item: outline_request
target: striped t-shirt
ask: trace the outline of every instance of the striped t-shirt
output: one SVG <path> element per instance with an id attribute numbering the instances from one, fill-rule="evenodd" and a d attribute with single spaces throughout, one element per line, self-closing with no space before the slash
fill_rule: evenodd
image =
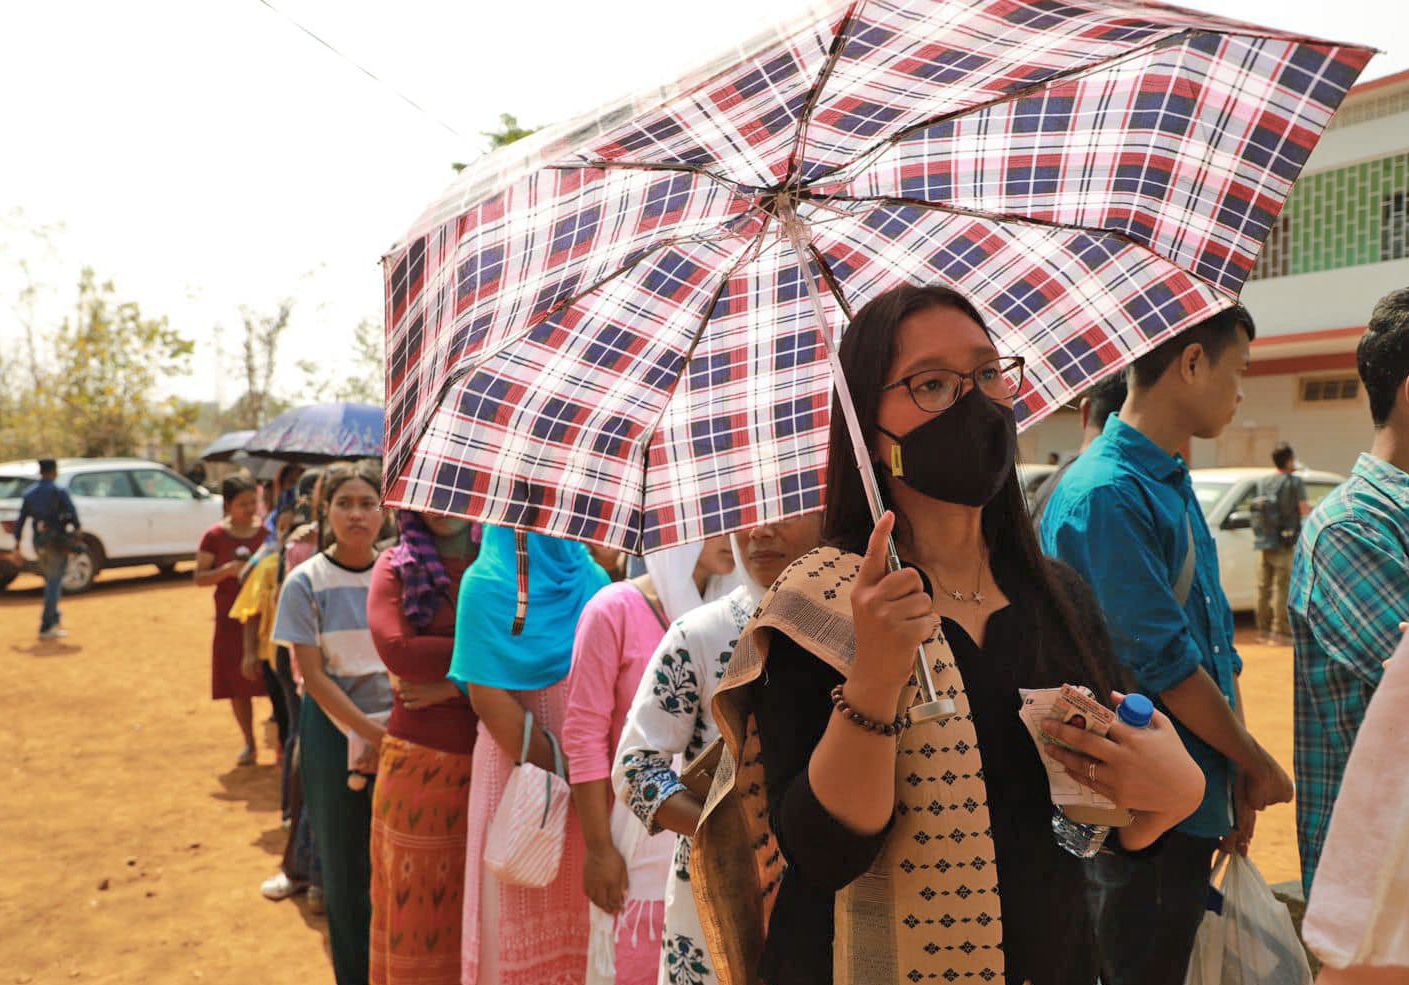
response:
<path id="1" fill-rule="evenodd" d="M 358 570 L 345 567 L 322 552 L 295 567 L 287 576 L 281 591 L 273 634 L 274 642 L 290 646 L 301 644 L 319 647 L 324 654 L 326 671 L 333 676 L 347 678 L 387 672 L 373 642 L 367 618 L 367 601 L 374 566 Z"/>

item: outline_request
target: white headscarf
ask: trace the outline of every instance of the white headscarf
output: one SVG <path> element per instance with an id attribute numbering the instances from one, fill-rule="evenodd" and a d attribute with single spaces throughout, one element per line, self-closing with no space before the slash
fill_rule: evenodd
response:
<path id="1" fill-rule="evenodd" d="M 703 549 L 703 542 L 681 545 L 645 555 L 644 562 L 653 587 L 665 611 L 668 621 L 674 622 L 693 609 L 722 597 L 743 583 L 739 577 L 740 567 L 736 556 L 735 571 L 725 575 L 710 575 L 703 594 L 697 590 L 694 579 L 694 572 Z"/>

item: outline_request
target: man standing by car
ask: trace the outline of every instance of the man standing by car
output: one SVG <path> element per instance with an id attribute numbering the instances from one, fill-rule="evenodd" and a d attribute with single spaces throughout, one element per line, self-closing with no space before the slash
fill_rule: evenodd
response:
<path id="1" fill-rule="evenodd" d="M 68 636 L 60 624 L 59 602 L 72 536 L 79 528 L 77 512 L 67 492 L 56 485 L 57 467 L 54 459 L 42 459 L 38 461 L 40 481 L 24 494 L 15 530 L 15 545 L 11 558 L 17 565 L 23 562 L 20 546 L 25 523 L 31 519 L 34 524 L 33 541 L 45 586 L 39 638 L 47 640 Z"/>
<path id="2" fill-rule="evenodd" d="M 1392 655 L 1405 633 L 1400 624 L 1409 617 L 1409 287 L 1391 293 L 1377 303 L 1357 351 L 1357 368 L 1368 398 L 1375 436 L 1369 452 L 1360 456 L 1348 480 L 1329 494 L 1306 523 L 1294 558 L 1290 599 L 1290 618 L 1294 639 L 1295 758 L 1297 830 L 1304 890 L 1310 891 L 1351 750 L 1383 673 L 1383 662 Z"/>
<path id="3" fill-rule="evenodd" d="M 1260 643 L 1289 647 L 1293 641 L 1286 611 L 1294 550 L 1303 520 L 1310 512 L 1304 484 L 1295 474 L 1296 456 L 1290 444 L 1282 443 L 1273 450 L 1272 459 L 1277 473 L 1259 481 L 1251 507 L 1254 545 L 1260 556 L 1257 590 L 1256 621 Z"/>
<path id="4" fill-rule="evenodd" d="M 1051 497 L 1042 524 L 1043 549 L 1077 569 L 1091 585 L 1106 616 L 1116 654 L 1133 675 L 1141 691 L 1164 707 L 1206 779 L 1205 799 L 1196 812 L 1164 836 L 1160 850 L 1152 854 L 1100 853 L 1088 866 L 1088 892 L 1095 919 L 1104 985 L 1183 985 L 1198 926 L 1206 909 L 1210 868 L 1216 847 L 1247 854 L 1256 810 L 1293 799 L 1292 780 L 1247 730 L 1238 683 L 1242 663 L 1235 649 L 1233 615 L 1220 584 L 1216 548 L 1198 504 L 1181 450 L 1193 438 L 1215 439 L 1236 413 L 1255 329 L 1250 315 L 1239 305 L 1179 333 L 1133 363 L 1126 402 L 1093 445 L 1077 459 Z"/>

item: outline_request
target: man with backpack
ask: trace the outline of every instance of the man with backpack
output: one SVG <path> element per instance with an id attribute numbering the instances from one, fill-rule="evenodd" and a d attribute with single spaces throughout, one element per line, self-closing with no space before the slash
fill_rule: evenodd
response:
<path id="1" fill-rule="evenodd" d="M 40 480 L 24 494 L 15 530 L 15 546 L 12 557 L 17 564 L 23 561 L 19 546 L 26 522 L 31 519 L 34 525 L 33 542 L 39 560 L 40 570 L 45 582 L 43 610 L 39 634 L 40 640 L 50 640 L 68 636 L 67 631 L 60 626 L 59 602 L 68 559 L 79 524 L 76 510 L 68 492 L 56 486 L 57 468 L 54 459 L 41 459 L 38 463 Z"/>
<path id="2" fill-rule="evenodd" d="M 1287 611 L 1288 595 L 1294 552 L 1303 520 L 1310 512 L 1303 481 L 1295 474 L 1296 456 L 1290 445 L 1281 442 L 1270 456 L 1278 472 L 1258 482 L 1255 496 L 1250 505 L 1255 547 L 1261 556 L 1258 571 L 1256 621 L 1260 643 L 1290 647 L 1292 639 Z"/>

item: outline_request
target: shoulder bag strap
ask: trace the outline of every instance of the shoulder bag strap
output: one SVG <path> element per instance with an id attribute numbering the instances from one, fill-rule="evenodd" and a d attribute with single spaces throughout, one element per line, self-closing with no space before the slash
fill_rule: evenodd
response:
<path id="1" fill-rule="evenodd" d="M 527 761 L 531 740 L 531 735 L 533 724 L 533 715 L 531 711 L 525 711 L 524 729 L 521 752 L 517 762 L 520 765 Z"/>
<path id="2" fill-rule="evenodd" d="M 1181 608 L 1185 606 L 1190 595 L 1194 579 L 1196 558 L 1193 527 L 1186 507 L 1185 512 L 1187 549 L 1179 575 L 1174 586 L 1174 595 Z"/>

